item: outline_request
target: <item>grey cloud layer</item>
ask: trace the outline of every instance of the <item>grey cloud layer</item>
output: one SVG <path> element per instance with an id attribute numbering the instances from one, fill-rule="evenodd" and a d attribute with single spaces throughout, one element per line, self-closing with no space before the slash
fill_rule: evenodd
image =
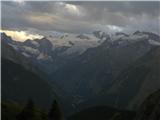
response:
<path id="1" fill-rule="evenodd" d="M 7 29 L 21 29 L 19 30 L 35 29 L 49 31 L 55 30 L 65 32 L 91 32 L 96 29 L 102 29 L 108 31 L 116 30 L 111 27 L 107 27 L 110 26 L 117 27 L 117 30 L 134 31 L 135 30 L 143 30 L 155 32 L 159 33 L 160 9 L 160 2 L 128 2 L 124 2 L 25 2 L 21 4 L 14 2 L 2 2 L 2 28 Z"/>

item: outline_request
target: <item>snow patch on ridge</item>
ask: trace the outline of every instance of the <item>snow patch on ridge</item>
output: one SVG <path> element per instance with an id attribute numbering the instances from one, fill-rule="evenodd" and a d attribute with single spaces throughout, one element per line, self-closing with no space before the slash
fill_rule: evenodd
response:
<path id="1" fill-rule="evenodd" d="M 30 55 L 24 52 L 22 52 L 22 56 L 23 55 L 26 57 L 32 57 Z"/>
<path id="2" fill-rule="evenodd" d="M 38 55 L 40 53 L 38 49 L 36 49 L 26 46 L 24 46 L 22 47 L 26 50 L 25 51 L 35 55 Z"/>
<path id="3" fill-rule="evenodd" d="M 39 47 L 41 45 L 39 43 L 34 40 L 31 41 L 31 42 L 35 47 Z"/>
<path id="4" fill-rule="evenodd" d="M 152 46 L 153 45 L 160 46 L 160 42 L 153 40 L 150 39 L 149 42 Z"/>

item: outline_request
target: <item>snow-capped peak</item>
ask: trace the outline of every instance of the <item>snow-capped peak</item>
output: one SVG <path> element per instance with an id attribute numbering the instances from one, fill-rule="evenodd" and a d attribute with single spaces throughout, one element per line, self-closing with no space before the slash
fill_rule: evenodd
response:
<path id="1" fill-rule="evenodd" d="M 92 34 L 69 34 L 66 33 L 62 35 L 57 38 L 49 38 L 47 37 L 48 40 L 51 41 L 54 47 L 54 48 L 67 47 L 69 48 L 62 54 L 69 54 L 78 53 L 82 53 L 87 49 L 89 48 L 98 46 L 100 44 L 99 39 Z"/>

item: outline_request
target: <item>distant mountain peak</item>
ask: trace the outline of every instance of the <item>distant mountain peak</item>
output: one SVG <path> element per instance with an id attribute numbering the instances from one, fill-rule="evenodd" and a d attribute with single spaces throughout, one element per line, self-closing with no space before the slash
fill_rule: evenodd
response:
<path id="1" fill-rule="evenodd" d="M 12 38 L 5 33 L 3 31 L 1 34 L 1 41 L 8 43 L 9 43 L 13 42 Z"/>
<path id="2" fill-rule="evenodd" d="M 119 35 L 130 36 L 128 34 L 121 32 L 116 32 L 115 35 Z"/>
<path id="3" fill-rule="evenodd" d="M 81 39 L 85 39 L 89 40 L 90 39 L 87 35 L 81 34 L 79 35 L 76 36 L 76 37 Z"/>
<path id="4" fill-rule="evenodd" d="M 142 32 L 137 30 L 137 31 L 132 34 L 135 35 L 142 33 Z"/>
<path id="5" fill-rule="evenodd" d="M 94 31 L 93 33 L 95 37 L 99 38 L 101 40 L 106 40 L 111 36 L 109 34 L 99 30 L 98 31 Z"/>

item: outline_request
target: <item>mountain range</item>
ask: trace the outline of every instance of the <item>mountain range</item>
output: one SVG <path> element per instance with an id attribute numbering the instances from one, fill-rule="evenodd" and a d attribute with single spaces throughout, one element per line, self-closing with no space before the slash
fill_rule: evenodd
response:
<path id="1" fill-rule="evenodd" d="M 108 34 L 104 32 L 100 31 L 94 31 L 93 34 L 81 34 L 77 35 L 73 34 L 61 34 L 57 36 L 47 36 L 41 39 L 29 40 L 24 41 L 26 42 L 19 42 L 12 40 L 12 38 L 3 33 L 1 34 L 2 48 L 2 55 L 13 62 L 22 66 L 26 69 L 31 71 L 42 78 L 45 78 L 55 92 L 58 93 L 58 98 L 60 98 L 63 104 L 69 103 L 71 105 L 66 107 L 65 109 L 69 108 L 71 112 L 68 113 L 73 113 L 73 111 L 79 111 L 86 108 L 91 107 L 98 105 L 106 105 L 113 106 L 117 108 L 134 110 L 138 108 L 145 98 L 151 93 L 159 89 L 160 85 L 158 81 L 160 81 L 160 65 L 159 61 L 160 51 L 159 47 L 160 45 L 160 36 L 153 33 L 136 31 L 135 33 L 131 34 L 122 33 Z M 13 53 L 10 51 L 16 51 Z"/>

